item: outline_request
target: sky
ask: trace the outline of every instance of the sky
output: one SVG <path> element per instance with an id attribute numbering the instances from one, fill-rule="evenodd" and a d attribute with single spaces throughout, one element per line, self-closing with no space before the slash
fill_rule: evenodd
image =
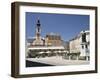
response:
<path id="1" fill-rule="evenodd" d="M 41 36 L 44 37 L 45 37 L 46 34 L 51 33 L 58 33 L 60 36 L 61 34 L 62 40 L 67 41 L 71 39 L 80 33 L 80 31 L 85 30 L 89 30 L 89 25 L 90 27 L 89 22 L 89 15 L 83 15 L 67 14 L 58 14 L 44 13 L 40 13 L 26 12 L 25 17 L 26 15 L 26 39 L 30 38 L 28 37 L 33 37 L 35 36 L 35 32 L 36 24 L 38 18 L 40 19 L 41 27 L 42 32 L 41 30 Z"/>

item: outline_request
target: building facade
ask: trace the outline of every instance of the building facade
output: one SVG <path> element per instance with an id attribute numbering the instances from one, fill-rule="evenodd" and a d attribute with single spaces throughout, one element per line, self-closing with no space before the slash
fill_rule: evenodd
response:
<path id="1" fill-rule="evenodd" d="M 87 29 L 87 31 L 82 31 L 79 33 L 80 34 L 76 36 L 76 37 L 69 41 L 69 50 L 70 54 L 74 53 L 72 54 L 77 54 L 78 52 L 79 56 L 80 59 L 85 59 L 89 60 L 90 56 L 89 58 L 90 54 L 90 33 Z"/>
<path id="2" fill-rule="evenodd" d="M 86 58 L 88 61 L 90 59 L 89 55 L 90 57 L 90 32 L 88 31 L 81 31 L 80 36 L 81 34 L 81 52 L 80 56 L 82 56 Z"/>
<path id="3" fill-rule="evenodd" d="M 50 46 L 62 46 L 62 42 L 61 37 L 60 35 L 53 33 L 49 33 L 51 34 L 47 34 L 45 38 L 45 45 Z"/>
<path id="4" fill-rule="evenodd" d="M 80 35 L 77 36 L 71 40 L 69 42 L 69 48 L 70 46 L 69 50 L 70 48 L 70 53 L 79 53 L 80 51 Z"/>

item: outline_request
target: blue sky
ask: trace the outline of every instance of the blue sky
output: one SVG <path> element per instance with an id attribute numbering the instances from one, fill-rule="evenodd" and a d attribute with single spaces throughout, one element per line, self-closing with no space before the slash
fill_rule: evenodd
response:
<path id="1" fill-rule="evenodd" d="M 46 37 L 44 36 L 48 33 L 59 33 L 61 36 L 63 40 L 67 41 L 71 39 L 79 33 L 80 31 L 85 30 L 89 30 L 89 15 L 82 15 L 66 14 L 56 14 L 44 13 L 40 13 L 26 12 L 25 17 L 26 15 L 26 39 L 29 37 L 33 37 L 35 36 L 35 32 L 36 22 L 38 18 L 39 17 L 41 25 L 42 33 L 41 31 L 41 36 L 44 37 Z"/>

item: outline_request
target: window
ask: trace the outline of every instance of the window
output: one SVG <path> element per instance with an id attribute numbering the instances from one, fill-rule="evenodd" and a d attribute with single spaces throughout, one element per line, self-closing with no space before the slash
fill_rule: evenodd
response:
<path id="1" fill-rule="evenodd" d="M 82 44 L 82 49 L 84 49 L 84 46 Z"/>
<path id="2" fill-rule="evenodd" d="M 83 34 L 82 35 L 82 42 L 86 42 L 86 33 L 85 33 Z"/>
<path id="3" fill-rule="evenodd" d="M 86 50 L 88 47 L 86 44 L 85 46 Z"/>

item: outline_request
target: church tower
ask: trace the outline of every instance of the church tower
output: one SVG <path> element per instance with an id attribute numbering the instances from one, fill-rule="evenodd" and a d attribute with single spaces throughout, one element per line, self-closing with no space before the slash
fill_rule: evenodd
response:
<path id="1" fill-rule="evenodd" d="M 41 36 L 41 28 L 40 19 L 38 18 L 36 22 L 35 33 L 35 37 L 33 41 L 33 45 L 35 46 L 39 46 L 44 45 L 44 42 Z"/>
<path id="2" fill-rule="evenodd" d="M 39 18 L 38 17 L 36 24 L 36 29 L 35 34 L 37 39 L 39 39 L 41 36 L 41 26 Z"/>

